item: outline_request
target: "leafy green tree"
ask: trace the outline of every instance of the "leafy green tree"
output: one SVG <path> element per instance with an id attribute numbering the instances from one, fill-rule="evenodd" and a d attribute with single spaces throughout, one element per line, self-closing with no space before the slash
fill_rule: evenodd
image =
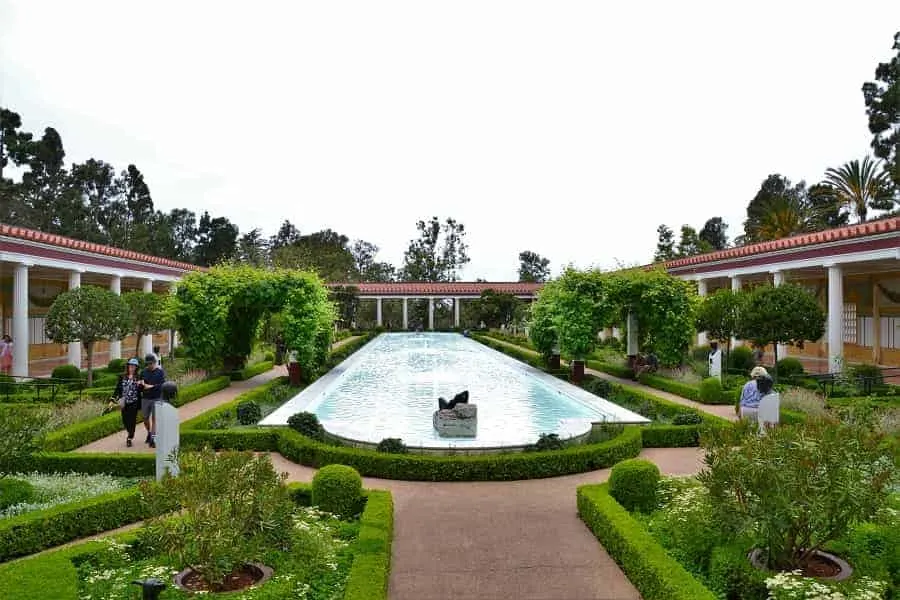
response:
<path id="1" fill-rule="evenodd" d="M 356 286 L 348 285 L 344 286 L 334 286 L 329 289 L 330 300 L 334 303 L 337 311 L 338 319 L 343 323 L 345 327 L 350 327 L 352 323 L 356 321 L 360 303 L 358 294 L 359 290 Z"/>
<path id="2" fill-rule="evenodd" d="M 470 302 L 471 307 L 469 313 L 476 323 L 484 322 L 488 328 L 497 328 L 501 326 L 508 326 L 522 318 L 524 310 L 524 303 L 518 298 L 510 294 L 497 292 L 492 289 L 486 289 L 481 294 L 479 298 Z"/>
<path id="3" fill-rule="evenodd" d="M 540 352 L 545 361 L 549 360 L 558 344 L 559 337 L 554 321 L 556 306 L 555 300 L 559 290 L 557 282 L 551 281 L 544 286 L 538 293 L 537 299 L 532 303 L 528 323 L 528 334 L 536 350 Z"/>
<path id="4" fill-rule="evenodd" d="M 364 240 L 356 240 L 349 249 L 354 260 L 355 279 L 364 282 L 389 282 L 394 280 L 395 274 L 395 269 L 390 263 L 375 260 L 379 250 L 378 246 Z"/>
<path id="5" fill-rule="evenodd" d="M 233 259 L 237 251 L 237 243 L 239 232 L 238 227 L 230 222 L 227 218 L 223 217 L 212 218 L 207 211 L 201 215 L 197 232 L 198 237 L 195 249 L 195 260 L 197 265 L 209 267 Z"/>
<path id="6" fill-rule="evenodd" d="M 870 208 L 876 210 L 891 210 L 895 203 L 895 190 L 887 172 L 881 169 L 880 161 L 872 161 L 870 157 L 866 156 L 861 163 L 857 160 L 850 161 L 838 168 L 829 168 L 826 172 L 825 182 L 833 188 L 834 199 L 840 207 L 846 207 L 857 216 L 859 222 L 865 222 Z"/>
<path id="7" fill-rule="evenodd" d="M 416 227 L 419 233 L 419 237 L 410 241 L 404 257 L 404 264 L 401 274 L 401 280 L 408 281 L 443 282 L 458 280 L 458 271 L 470 261 L 468 254 L 468 246 L 465 241 L 465 226 L 449 217 L 442 224 L 438 218 L 433 216 L 429 222 L 418 220 Z"/>
<path id="8" fill-rule="evenodd" d="M 30 457 L 42 449 L 42 438 L 47 429 L 47 423 L 50 416 L 49 411 L 28 406 L 21 406 L 13 410 L 0 410 L 0 478 L 10 474 L 22 472 Z"/>
<path id="9" fill-rule="evenodd" d="M 694 228 L 688 225 L 682 225 L 680 239 L 677 250 L 678 256 L 683 257 L 692 256 L 710 251 L 712 249 L 710 245 L 701 239 Z"/>
<path id="10" fill-rule="evenodd" d="M 525 250 L 519 254 L 519 260 L 520 264 L 518 273 L 520 282 L 537 282 L 542 283 L 547 281 L 550 276 L 549 260 L 534 252 Z"/>
<path id="11" fill-rule="evenodd" d="M 83 286 L 59 294 L 51 306 L 46 317 L 45 326 L 46 335 L 54 342 L 61 344 L 79 342 L 84 346 L 87 358 L 87 385 L 91 387 L 93 380 L 92 375 L 94 344 L 99 341 L 123 338 L 129 330 L 129 317 L 125 303 L 120 296 L 108 290 L 92 286 Z"/>
<path id="12" fill-rule="evenodd" d="M 744 223 L 744 243 L 752 243 L 777 239 L 816 230 L 819 220 L 810 202 L 805 182 L 801 182 L 795 185 L 783 175 L 774 174 L 769 176 L 763 183 L 760 189 L 747 207 L 747 218 Z"/>
<path id="13" fill-rule="evenodd" d="M 865 82 L 862 88 L 869 121 L 869 129 L 873 136 L 871 144 L 875 157 L 885 160 L 884 167 L 894 184 L 900 186 L 900 32 L 896 32 L 892 48 L 897 54 L 888 62 L 879 64 L 875 71 L 875 82 Z"/>
<path id="14" fill-rule="evenodd" d="M 257 267 L 262 267 L 266 265 L 268 258 L 268 241 L 263 237 L 260 229 L 256 228 L 242 235 L 238 242 L 238 247 L 237 258 L 239 262 Z"/>
<path id="15" fill-rule="evenodd" d="M 791 284 L 784 284 L 776 287 L 768 285 L 759 286 L 749 292 L 742 307 L 737 336 L 751 341 L 759 347 L 775 344 L 775 360 L 777 364 L 777 344 L 789 344 L 802 348 L 805 341 L 816 341 L 824 335 L 825 313 L 814 296 L 802 287 Z"/>
<path id="16" fill-rule="evenodd" d="M 836 190 L 829 184 L 822 182 L 810 187 L 808 191 L 808 199 L 812 216 L 812 228 L 817 231 L 841 227 L 848 224 L 850 215 L 848 211 L 844 210 L 836 195 Z"/>
<path id="17" fill-rule="evenodd" d="M 728 241 L 727 232 L 728 226 L 721 217 L 713 217 L 708 219 L 699 232 L 698 237 L 700 243 L 705 245 L 707 251 L 722 250 L 728 247 Z"/>
<path id="18" fill-rule="evenodd" d="M 725 346 L 725 359 L 722 364 L 727 365 L 731 347 L 731 339 L 737 336 L 741 325 L 742 306 L 746 299 L 746 292 L 735 292 L 727 288 L 718 290 L 702 299 L 697 309 L 697 330 L 707 332 L 710 339 L 718 341 Z M 725 369 L 723 369 L 721 378 L 725 379 Z"/>
<path id="19" fill-rule="evenodd" d="M 273 264 L 280 268 L 304 270 L 316 272 L 324 281 L 335 282 L 354 281 L 356 272 L 353 255 L 348 247 L 349 238 L 330 229 L 301 236 L 292 244 L 276 248 L 272 255 Z"/>
<path id="20" fill-rule="evenodd" d="M 166 308 L 167 297 L 159 294 L 136 291 L 131 291 L 121 295 L 121 297 L 127 308 L 129 319 L 129 333 L 134 334 L 136 338 L 135 357 L 140 355 L 141 338 L 167 328 L 169 324 Z"/>
<path id="21" fill-rule="evenodd" d="M 300 231 L 288 220 L 284 220 L 277 233 L 270 238 L 269 247 L 273 250 L 296 243 L 300 237 Z"/>
<path id="22" fill-rule="evenodd" d="M 676 257 L 674 237 L 673 230 L 664 224 L 660 224 L 657 228 L 658 241 L 654 258 L 654 262 L 664 262 L 672 260 Z"/>

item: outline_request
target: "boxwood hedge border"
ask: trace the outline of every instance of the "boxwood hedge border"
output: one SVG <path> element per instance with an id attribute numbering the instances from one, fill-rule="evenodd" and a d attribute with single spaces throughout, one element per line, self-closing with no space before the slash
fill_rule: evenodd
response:
<path id="1" fill-rule="evenodd" d="M 717 596 L 681 566 L 652 536 L 648 531 L 608 494 L 608 484 L 580 486 L 577 490 L 577 504 L 579 516 L 623 571 L 645 600 L 716 600 Z"/>
<path id="2" fill-rule="evenodd" d="M 23 556 L 83 537 L 124 526 L 149 517 L 138 500 L 139 490 L 135 487 L 80 502 L 68 504 L 11 518 L 5 523 L 0 522 L 0 562 Z M 386 600 L 390 568 L 394 521 L 392 495 L 387 490 L 365 490 L 365 507 L 360 517 L 358 536 L 353 549 L 353 557 L 343 600 Z M 100 549 L 98 542 L 88 541 L 78 545 L 0 565 L 0 580 L 4 581 L 4 598 L 11 600 L 76 600 L 76 571 L 73 563 Z M 294 483 L 287 486 L 298 505 L 307 506 L 311 504 L 311 484 Z M 134 540 L 134 534 L 130 532 L 113 536 L 122 541 Z M 40 588 L 47 596 L 34 596 L 34 590 Z"/>

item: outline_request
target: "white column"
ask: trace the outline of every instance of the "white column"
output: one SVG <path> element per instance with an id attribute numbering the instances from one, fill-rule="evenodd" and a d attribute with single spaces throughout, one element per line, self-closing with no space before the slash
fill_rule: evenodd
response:
<path id="1" fill-rule="evenodd" d="M 742 279 L 738 276 L 731 276 L 730 279 L 731 284 L 731 288 L 733 292 L 739 292 L 742 288 Z M 741 341 L 737 338 L 732 337 L 731 342 L 731 347 L 736 347 L 741 345 Z"/>
<path id="2" fill-rule="evenodd" d="M 829 370 L 834 373 L 843 369 L 843 276 L 841 266 L 831 264 L 828 268 L 828 309 L 827 313 L 828 323 L 828 344 Z"/>
<path id="3" fill-rule="evenodd" d="M 459 329 L 460 325 L 460 298 L 453 298 L 454 306 L 454 326 Z"/>
<path id="4" fill-rule="evenodd" d="M 110 341 L 109 360 L 121 358 L 121 340 L 112 340 Z M 115 275 L 111 280 L 109 286 L 110 291 L 120 296 L 121 290 L 121 277 Z"/>
<path id="5" fill-rule="evenodd" d="M 636 356 L 639 352 L 639 340 L 638 321 L 636 316 L 633 312 L 629 312 L 627 319 L 627 356 Z"/>
<path id="6" fill-rule="evenodd" d="M 148 335 L 144 336 L 141 341 L 142 355 L 146 355 L 152 353 L 153 345 L 153 331 Z M 153 293 L 153 279 L 143 279 L 143 293 Z"/>
<path id="7" fill-rule="evenodd" d="M 404 296 L 403 300 L 402 313 L 402 322 L 404 330 L 408 330 L 408 298 Z"/>
<path id="8" fill-rule="evenodd" d="M 698 295 L 701 297 L 705 297 L 708 292 L 707 281 L 703 279 L 697 279 Z M 705 346 L 708 342 L 707 332 L 703 331 L 698 333 L 697 338 L 697 346 Z"/>
<path id="9" fill-rule="evenodd" d="M 379 328 L 383 325 L 382 310 L 382 298 L 377 296 L 376 301 L 376 323 Z"/>
<path id="10" fill-rule="evenodd" d="M 11 375 L 18 377 L 27 377 L 29 373 L 29 353 L 30 347 L 28 310 L 29 306 L 28 291 L 28 275 L 29 265 L 19 263 L 14 266 L 13 292 L 12 334 L 13 342 L 13 358 Z"/>
<path id="11" fill-rule="evenodd" d="M 428 300 L 429 304 L 428 305 L 428 329 L 433 331 L 434 327 L 434 298 L 430 297 Z"/>
<path id="12" fill-rule="evenodd" d="M 70 342 L 68 345 L 68 364 L 76 366 L 80 369 L 82 360 L 81 355 L 81 341 L 77 342 Z M 81 270 L 74 270 L 69 272 L 69 284 L 68 288 L 70 291 L 77 289 L 81 286 Z"/>
<path id="13" fill-rule="evenodd" d="M 772 271 L 773 279 L 773 285 L 776 287 L 781 286 L 785 281 L 785 276 L 783 271 Z M 785 344 L 777 344 L 777 357 L 779 360 L 788 356 L 788 346 Z"/>

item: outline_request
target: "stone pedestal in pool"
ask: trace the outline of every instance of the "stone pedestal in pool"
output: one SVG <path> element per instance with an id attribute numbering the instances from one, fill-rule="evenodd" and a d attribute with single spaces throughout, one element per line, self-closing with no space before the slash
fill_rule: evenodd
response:
<path id="1" fill-rule="evenodd" d="M 433 425 L 440 437 L 475 437 L 477 433 L 477 406 L 473 404 L 461 403 L 448 410 L 436 410 L 433 414 Z"/>

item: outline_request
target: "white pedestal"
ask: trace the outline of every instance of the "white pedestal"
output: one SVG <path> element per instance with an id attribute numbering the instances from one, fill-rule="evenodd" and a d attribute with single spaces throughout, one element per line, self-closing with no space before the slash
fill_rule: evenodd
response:
<path id="1" fill-rule="evenodd" d="M 711 352 L 708 357 L 709 365 L 709 377 L 721 377 L 721 360 L 722 354 L 721 350 L 716 350 L 715 352 Z"/>
<path id="2" fill-rule="evenodd" d="M 179 471 L 177 456 L 180 440 L 178 410 L 173 406 L 165 402 L 157 401 L 154 408 L 156 423 L 156 477 L 157 481 L 161 480 L 165 472 L 169 471 L 172 476 L 177 476 Z"/>

